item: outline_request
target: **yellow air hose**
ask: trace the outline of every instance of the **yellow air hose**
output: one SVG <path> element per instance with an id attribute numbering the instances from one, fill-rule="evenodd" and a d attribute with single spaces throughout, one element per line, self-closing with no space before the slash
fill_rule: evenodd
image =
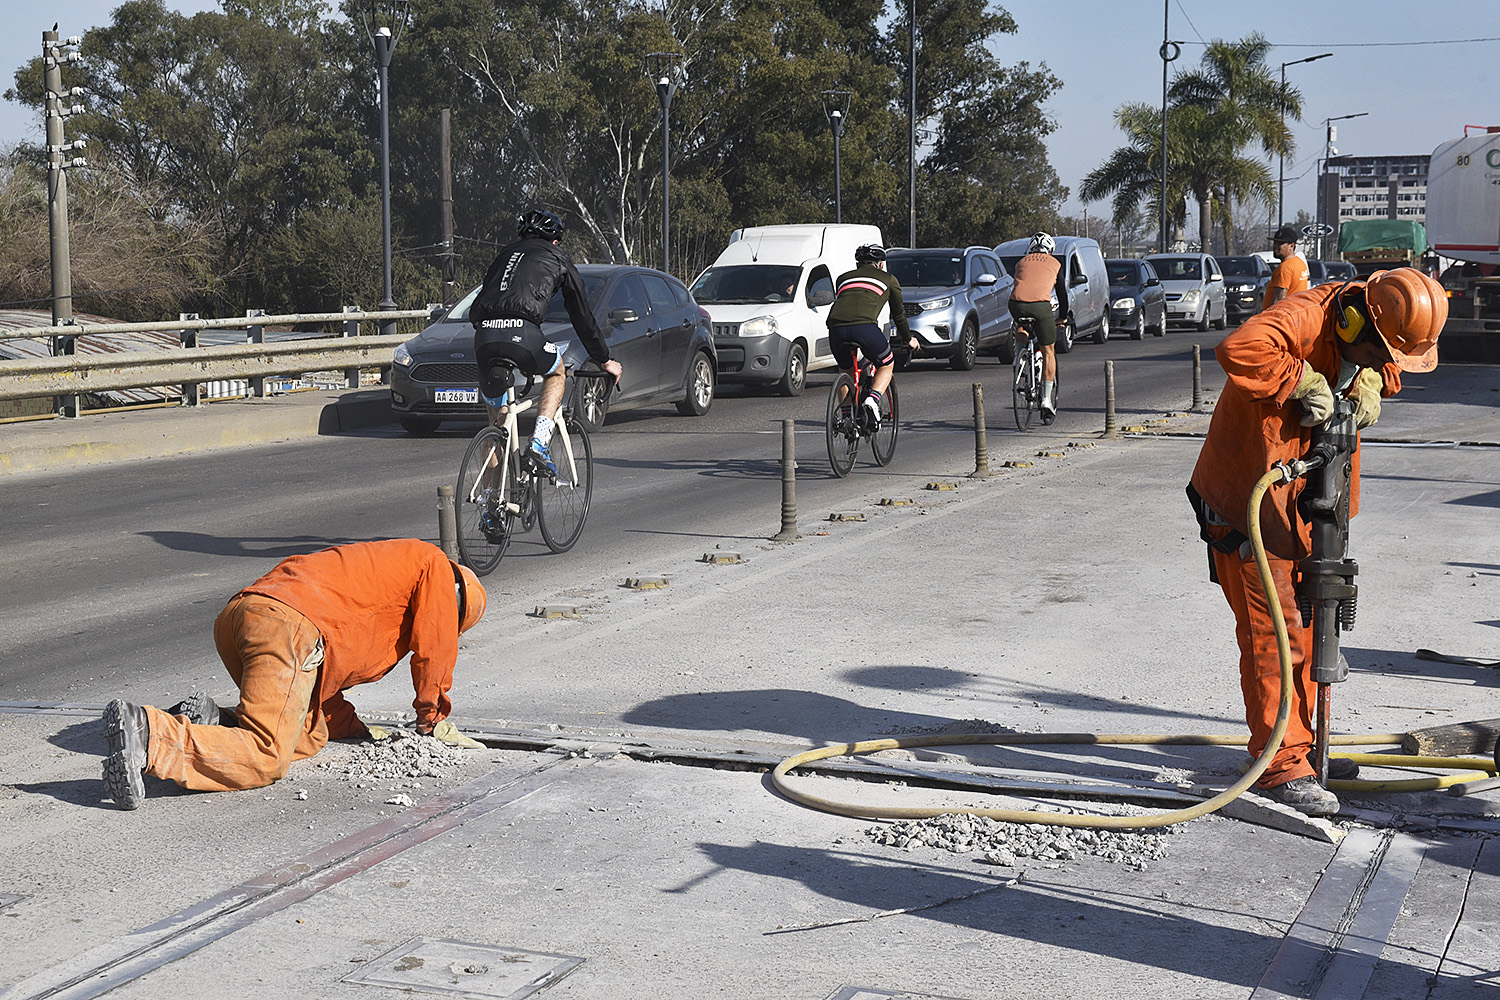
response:
<path id="1" fill-rule="evenodd" d="M 1166 736 L 1143 734 L 952 734 L 875 739 L 818 748 L 783 759 L 772 772 L 772 784 L 782 795 L 805 806 L 835 814 L 868 819 L 924 819 L 949 814 L 978 815 L 1005 822 L 1103 829 L 1147 829 L 1177 824 L 1212 813 L 1241 795 L 1264 773 L 1280 747 L 1289 721 L 1292 668 L 1289 636 L 1262 538 L 1259 510 L 1267 490 L 1286 475 L 1279 465 L 1262 476 L 1250 493 L 1247 518 L 1252 548 L 1274 625 L 1280 665 L 1281 691 L 1277 720 L 1263 752 L 1233 785 L 1201 803 L 1181 809 L 1141 816 L 1088 815 L 999 808 L 878 806 L 841 802 L 798 789 L 786 779 L 792 770 L 817 760 L 887 750 L 920 747 L 970 745 L 1246 745 L 1247 737 L 1200 735 Z M 1332 790 L 1417 791 L 1437 789 L 1495 772 L 1494 764 L 1466 758 L 1442 758 L 1384 754 L 1347 754 L 1355 763 L 1389 767 L 1470 768 L 1465 774 L 1394 781 L 1329 781 Z M 1402 734 L 1373 734 L 1365 736 L 1334 736 L 1330 742 L 1339 745 L 1369 746 L 1401 743 Z"/>

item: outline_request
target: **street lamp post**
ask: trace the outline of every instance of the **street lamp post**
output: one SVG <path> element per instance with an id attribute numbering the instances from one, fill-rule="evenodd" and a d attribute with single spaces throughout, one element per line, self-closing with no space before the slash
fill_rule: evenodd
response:
<path id="1" fill-rule="evenodd" d="M 380 112 L 383 268 L 383 297 L 377 308 L 383 312 L 395 311 L 397 307 L 393 297 L 389 136 L 389 68 L 395 47 L 404 28 L 410 11 L 410 0 L 371 0 L 368 10 L 360 10 L 366 32 L 375 50 L 378 69 Z M 383 336 L 396 333 L 396 320 L 381 320 L 380 331 Z M 390 24 L 378 24 L 384 19 Z"/>
<path id="2" fill-rule="evenodd" d="M 1163 62 L 1161 127 L 1160 134 L 1160 190 L 1158 251 L 1165 254 L 1168 250 L 1167 223 L 1167 100 L 1169 64 L 1180 56 L 1181 43 L 1169 39 L 1169 18 L 1170 0 L 1164 0 L 1164 19 L 1163 42 L 1158 52 Z"/>
<path id="3" fill-rule="evenodd" d="M 909 109 L 909 246 L 913 248 L 917 247 L 916 216 L 916 113 L 917 86 L 916 79 L 916 34 L 915 21 L 916 13 L 915 0 L 908 0 Z"/>
<path id="4" fill-rule="evenodd" d="M 669 115 L 671 103 L 677 89 L 685 79 L 686 72 L 681 63 L 681 54 L 672 52 L 651 52 L 645 56 L 645 72 L 651 80 L 659 98 L 662 114 L 662 233 L 662 271 L 669 272 L 670 162 Z"/>
<path id="5" fill-rule="evenodd" d="M 1368 116 L 1367 112 L 1333 117 L 1325 119 L 1325 147 L 1322 170 L 1318 174 L 1319 194 L 1315 204 L 1318 210 L 1318 258 L 1322 260 L 1324 248 L 1323 242 L 1326 225 L 1327 204 L 1328 198 L 1323 174 L 1328 170 L 1328 162 L 1337 151 L 1333 145 L 1337 135 L 1333 122 Z"/>
<path id="6" fill-rule="evenodd" d="M 1284 133 L 1285 131 L 1286 93 L 1286 82 L 1285 71 L 1287 67 L 1310 62 L 1329 57 L 1333 53 L 1324 53 L 1302 59 L 1286 62 L 1280 64 L 1280 88 L 1281 122 Z M 1284 154 L 1279 154 L 1279 176 L 1277 214 L 1277 228 L 1284 224 Z"/>
<path id="7" fill-rule="evenodd" d="M 843 90 L 826 90 L 821 93 L 822 108 L 831 126 L 834 144 L 835 193 L 835 223 L 842 223 L 841 202 L 840 141 L 845 127 L 852 97 L 852 92 Z"/>

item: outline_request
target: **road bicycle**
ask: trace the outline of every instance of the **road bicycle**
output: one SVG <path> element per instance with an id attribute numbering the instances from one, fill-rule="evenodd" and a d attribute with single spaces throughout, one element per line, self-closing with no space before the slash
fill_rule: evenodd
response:
<path id="1" fill-rule="evenodd" d="M 1014 352 L 1013 411 L 1018 430 L 1025 431 L 1029 429 L 1033 414 L 1039 414 L 1043 425 L 1049 425 L 1055 420 L 1056 412 L 1041 408 L 1044 358 L 1043 351 L 1036 337 L 1035 318 L 1024 315 L 1016 320 L 1014 333 L 1016 345 Z M 1054 404 L 1060 392 L 1060 379 L 1054 378 Z"/>
<path id="2" fill-rule="evenodd" d="M 527 375 L 524 387 L 513 389 L 503 425 L 483 427 L 472 439 L 461 462 L 455 496 L 458 547 L 461 561 L 481 577 L 495 570 L 515 535 L 539 526 L 543 539 L 554 554 L 569 551 L 580 537 L 590 508 L 594 469 L 589 433 L 565 406 L 559 410 L 549 448 L 559 472 L 555 475 L 529 451 L 529 438 L 518 434 L 517 416 L 532 409 L 535 401 L 527 398 L 535 379 Z M 581 371 L 569 373 L 574 377 L 610 378 L 609 372 Z"/>
<path id="3" fill-rule="evenodd" d="M 840 372 L 830 391 L 827 407 L 826 434 L 829 459 L 835 475 L 840 478 L 846 477 L 853 468 L 861 440 L 868 438 L 875 461 L 882 467 L 889 465 L 894 455 L 899 429 L 899 406 L 894 378 L 886 390 L 880 404 L 880 420 L 871 424 L 862 405 L 862 383 L 873 378 L 876 370 L 874 365 L 860 358 L 851 372 Z"/>

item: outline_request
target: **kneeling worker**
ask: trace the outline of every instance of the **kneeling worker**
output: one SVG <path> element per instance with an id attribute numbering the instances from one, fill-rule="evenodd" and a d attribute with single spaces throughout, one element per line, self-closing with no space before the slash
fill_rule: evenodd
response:
<path id="1" fill-rule="evenodd" d="M 214 636 L 219 655 L 242 696 L 236 709 L 220 709 L 207 695 L 194 695 L 170 711 L 115 699 L 103 713 L 108 753 L 103 765 L 104 781 L 120 809 L 137 809 L 144 798 L 143 772 L 200 791 L 238 790 L 266 786 L 284 777 L 291 761 L 314 756 L 331 739 L 372 735 L 342 693 L 355 685 L 379 680 L 410 653 L 417 731 L 458 746 L 479 747 L 447 721 L 459 635 L 480 621 L 488 595 L 473 572 L 447 559 L 437 546 L 411 538 L 342 545 L 287 559 L 232 598 L 215 622 Z"/>
<path id="2" fill-rule="evenodd" d="M 1277 719 L 1281 692 L 1280 658 L 1270 608 L 1248 540 L 1247 505 L 1255 484 L 1274 464 L 1303 458 L 1311 448 L 1314 430 L 1335 411 L 1335 393 L 1354 401 L 1357 427 L 1371 426 L 1380 415 L 1380 400 L 1401 390 L 1401 372 L 1427 372 L 1437 365 L 1437 339 L 1448 314 L 1445 293 L 1435 281 L 1411 267 L 1373 273 L 1367 281 L 1332 283 L 1298 294 L 1251 318 L 1217 345 L 1216 356 L 1227 377 L 1187 491 L 1208 547 L 1210 579 L 1220 585 L 1236 619 L 1241 687 L 1250 734 L 1248 752 L 1257 758 L 1266 746 Z M 1340 810 L 1336 796 L 1318 783 L 1310 757 L 1314 749 L 1312 717 L 1317 687 L 1311 676 L 1310 633 L 1303 625 L 1295 591 L 1299 561 L 1310 556 L 1313 534 L 1297 503 L 1307 480 L 1299 479 L 1270 494 L 1259 513 L 1262 535 L 1290 643 L 1292 666 L 1291 712 L 1282 744 L 1255 787 L 1259 793 L 1313 816 L 1332 815 Z M 1348 488 L 1349 517 L 1358 512 L 1360 454 L 1356 444 Z M 1345 780 L 1356 776 L 1358 767 L 1346 759 L 1333 759 L 1329 776 Z"/>

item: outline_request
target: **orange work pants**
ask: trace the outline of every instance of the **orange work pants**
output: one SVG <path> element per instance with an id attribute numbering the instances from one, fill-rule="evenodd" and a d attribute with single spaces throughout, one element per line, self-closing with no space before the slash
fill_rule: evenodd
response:
<path id="1" fill-rule="evenodd" d="M 1226 553 L 1213 549 L 1213 558 L 1219 583 L 1236 618 L 1236 631 L 1240 654 L 1240 681 L 1250 736 L 1247 750 L 1257 758 L 1267 745 L 1278 715 L 1281 692 L 1280 660 L 1271 612 L 1254 558 L 1241 558 L 1238 551 Z M 1316 691 L 1307 657 L 1308 642 L 1294 591 L 1296 562 L 1267 555 L 1278 599 L 1286 623 L 1292 659 L 1292 682 L 1290 716 L 1280 748 L 1257 784 L 1270 788 L 1316 772 L 1308 761 L 1313 749 L 1312 715 Z"/>
<path id="2" fill-rule="evenodd" d="M 222 791 L 264 787 L 285 776 L 291 760 L 314 756 L 328 741 L 327 723 L 321 712 L 310 711 L 319 678 L 323 652 L 321 634 L 307 618 L 285 604 L 260 595 L 242 594 L 233 598 L 215 622 L 214 637 L 220 657 L 240 691 L 241 700 L 235 710 L 239 726 L 198 725 L 151 706 L 145 706 L 149 721 L 148 773 L 196 790 Z"/>

